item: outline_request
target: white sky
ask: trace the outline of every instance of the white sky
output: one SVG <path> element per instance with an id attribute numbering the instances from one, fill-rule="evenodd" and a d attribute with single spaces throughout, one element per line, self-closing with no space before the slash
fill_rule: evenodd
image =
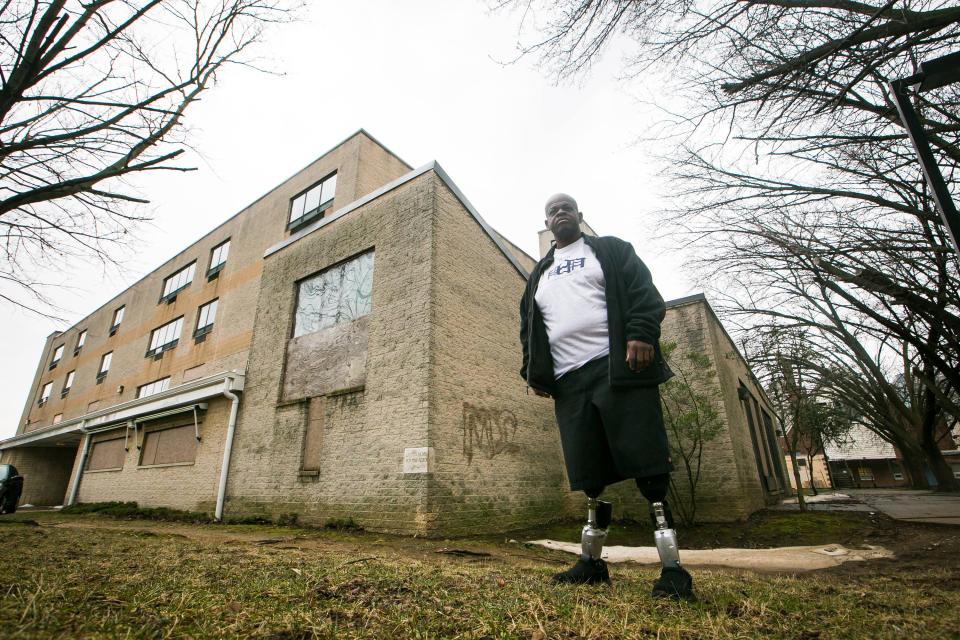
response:
<path id="1" fill-rule="evenodd" d="M 314 3 L 302 21 L 273 30 L 264 50 L 282 77 L 234 69 L 186 117 L 192 131 L 190 161 L 198 172 L 158 174 L 136 182 L 142 195 L 150 200 L 154 224 L 141 229 L 140 238 L 122 272 L 104 273 L 100 267 L 78 264 L 60 279 L 77 290 L 65 290 L 54 300 L 67 309 L 67 323 L 56 323 L 8 308 L 1 318 L 0 439 L 14 435 L 47 334 L 71 325 L 361 127 L 414 167 L 437 160 L 489 224 L 536 258 L 543 203 L 553 192 L 564 191 L 576 197 L 589 223 L 600 234 L 617 235 L 631 241 L 652 270 L 656 283 L 667 300 L 694 292 L 682 273 L 683 255 L 662 250 L 646 237 L 660 231 L 657 214 L 665 202 L 656 174 L 661 167 L 647 155 L 650 150 L 633 142 L 661 117 L 633 96 L 652 97 L 648 88 L 616 80 L 619 58 L 613 52 L 578 85 L 557 86 L 531 59 L 505 66 L 496 61 L 514 58 L 518 15 L 491 14 L 479 0 L 359 0 L 352 2 Z"/>

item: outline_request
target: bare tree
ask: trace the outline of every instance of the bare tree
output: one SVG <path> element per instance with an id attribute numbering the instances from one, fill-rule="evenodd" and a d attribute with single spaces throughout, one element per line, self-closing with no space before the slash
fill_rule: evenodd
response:
<path id="1" fill-rule="evenodd" d="M 623 68 L 632 79 L 669 64 L 687 101 L 687 111 L 674 119 L 677 151 L 669 156 L 679 202 L 664 229 L 684 232 L 685 241 L 696 243 L 698 257 L 692 265 L 718 297 L 720 313 L 751 332 L 777 326 L 803 330 L 810 347 L 827 354 L 835 394 L 856 396 L 870 427 L 902 449 L 915 481 L 921 482 L 924 462 L 931 467 L 941 488 L 959 488 L 936 445 L 936 427 L 948 412 L 956 419 L 960 373 L 959 269 L 887 92 L 887 80 L 912 74 L 920 61 L 941 55 L 960 45 L 960 7 L 946 0 L 890 1 L 874 4 L 841 0 L 736 0 L 639 3 L 626 0 L 567 0 L 557 3 L 508 0 L 497 6 L 523 6 L 527 19 L 538 20 L 546 11 L 542 40 L 523 46 L 524 53 L 537 53 L 562 78 L 587 70 L 608 43 L 621 36 L 633 45 Z M 955 182 L 960 161 L 960 90 L 951 85 L 916 103 L 948 181 Z M 899 392 L 895 380 L 909 380 L 909 399 Z"/>
<path id="2" fill-rule="evenodd" d="M 838 402 L 833 387 L 832 367 L 820 354 L 812 350 L 804 330 L 785 330 L 778 327 L 771 327 L 753 334 L 753 339 L 745 343 L 751 366 L 763 376 L 762 381 L 784 425 L 784 437 L 791 460 L 800 511 L 806 510 L 798 453 L 803 453 L 808 465 L 812 492 L 816 494 L 813 467 L 814 457 L 823 450 L 825 443 L 841 442 L 852 427 L 852 413 L 847 406 Z"/>
<path id="3" fill-rule="evenodd" d="M 114 249 L 128 241 L 130 230 L 145 218 L 135 207 L 146 200 L 124 188 L 123 177 L 154 170 L 188 171 L 174 162 L 182 152 L 184 113 L 229 65 L 254 66 L 251 48 L 261 40 L 267 24 L 288 20 L 291 11 L 278 0 L 92 0 L 88 2 L 7 0 L 0 5 L 0 277 L 0 297 L 13 305 L 49 316 L 54 308 L 36 274 L 39 268 L 85 258 L 111 262 Z"/>

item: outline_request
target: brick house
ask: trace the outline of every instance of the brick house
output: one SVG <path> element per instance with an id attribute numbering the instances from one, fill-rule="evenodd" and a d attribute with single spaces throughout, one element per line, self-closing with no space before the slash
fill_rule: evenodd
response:
<path id="1" fill-rule="evenodd" d="M 567 491 L 551 401 L 529 395 L 519 375 L 518 300 L 534 260 L 488 226 L 437 163 L 413 169 L 361 130 L 279 185 L 69 329 L 49 336 L 16 435 L 0 444 L 3 461 L 15 464 L 26 478 L 22 502 L 36 505 L 117 500 L 212 512 L 219 516 L 297 514 L 304 523 L 349 518 L 368 529 L 409 534 L 451 535 L 516 528 L 582 511 L 582 497 Z M 738 519 L 780 499 L 786 483 L 769 403 L 702 295 L 671 302 L 663 333 L 685 348 L 708 353 L 718 373 L 717 403 L 728 426 L 706 453 L 702 512 L 707 520 Z M 614 486 L 621 516 L 645 513 L 634 490 Z"/>

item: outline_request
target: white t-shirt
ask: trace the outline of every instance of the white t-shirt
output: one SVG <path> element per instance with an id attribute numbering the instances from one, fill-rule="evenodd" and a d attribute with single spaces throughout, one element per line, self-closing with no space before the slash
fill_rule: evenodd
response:
<path id="1" fill-rule="evenodd" d="M 554 364 L 554 374 L 556 378 L 589 362 L 609 353 L 609 344 L 604 276 L 596 255 L 581 237 L 576 242 L 554 251 L 554 262 L 542 275 L 535 296 L 535 300 L 543 317 L 547 332 Z"/>

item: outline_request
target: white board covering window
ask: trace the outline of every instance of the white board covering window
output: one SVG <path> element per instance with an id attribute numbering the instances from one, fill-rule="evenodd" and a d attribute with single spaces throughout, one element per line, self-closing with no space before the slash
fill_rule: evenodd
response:
<path id="1" fill-rule="evenodd" d="M 318 331 L 340 323 L 352 321 L 369 314 L 371 310 L 374 260 L 374 252 L 370 251 L 354 258 L 325 270 L 303 281 L 299 285 L 294 333 L 295 337 Z"/>

